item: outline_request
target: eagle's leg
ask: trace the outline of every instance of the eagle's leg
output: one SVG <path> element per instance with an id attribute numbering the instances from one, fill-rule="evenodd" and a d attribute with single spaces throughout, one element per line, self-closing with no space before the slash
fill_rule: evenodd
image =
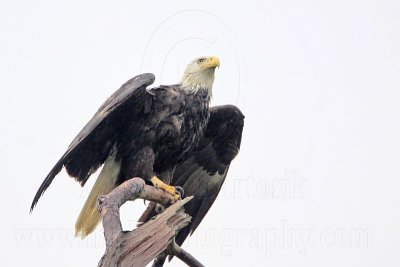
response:
<path id="1" fill-rule="evenodd" d="M 173 186 L 166 184 L 156 176 L 153 176 L 150 180 L 152 183 L 154 187 L 161 189 L 170 194 L 175 199 L 173 200 L 177 200 L 181 199 L 181 196 L 179 191 Z"/>

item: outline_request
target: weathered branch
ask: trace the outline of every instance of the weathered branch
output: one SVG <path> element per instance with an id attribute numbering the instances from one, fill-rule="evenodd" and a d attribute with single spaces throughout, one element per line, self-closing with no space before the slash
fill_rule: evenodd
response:
<path id="1" fill-rule="evenodd" d="M 173 201 L 172 197 L 167 193 L 161 190 L 145 184 L 144 180 L 138 178 L 134 178 L 126 181 L 107 195 L 99 197 L 97 204 L 102 216 L 102 221 L 104 229 L 104 234 L 106 242 L 106 251 L 98 265 L 99 267 L 118 266 L 144 266 L 164 251 L 176 256 L 181 259 L 190 266 L 203 266 L 188 253 L 175 244 L 174 237 L 178 230 L 186 226 L 190 221 L 191 217 L 184 213 L 183 205 L 187 203 L 192 197 L 188 197 L 171 205 Z M 156 202 L 168 208 L 166 209 L 154 219 L 149 221 L 132 231 L 124 232 L 120 221 L 119 210 L 120 206 L 129 200 L 134 200 L 140 198 Z"/>
<path id="2" fill-rule="evenodd" d="M 188 265 L 192 267 L 204 267 L 204 265 L 202 264 L 195 258 L 189 253 L 182 248 L 174 242 L 171 243 L 172 248 L 172 252 L 171 255 L 174 255 Z"/>
<path id="3" fill-rule="evenodd" d="M 204 267 L 204 265 L 202 264 L 195 258 L 189 253 L 182 248 L 173 241 L 166 250 L 159 255 L 157 257 L 154 261 L 152 267 L 160 267 L 164 264 L 167 257 L 170 256 L 175 256 L 191 267 Z"/>

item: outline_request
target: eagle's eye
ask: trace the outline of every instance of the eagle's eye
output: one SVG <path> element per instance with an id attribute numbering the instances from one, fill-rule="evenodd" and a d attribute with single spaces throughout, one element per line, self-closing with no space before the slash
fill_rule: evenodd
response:
<path id="1" fill-rule="evenodd" d="M 198 65 L 199 64 L 203 63 L 204 59 L 205 58 L 201 58 L 197 60 Z"/>

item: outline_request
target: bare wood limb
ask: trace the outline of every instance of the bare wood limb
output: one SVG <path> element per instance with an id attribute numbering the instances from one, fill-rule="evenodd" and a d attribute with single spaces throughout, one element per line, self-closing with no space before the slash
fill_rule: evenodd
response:
<path id="1" fill-rule="evenodd" d="M 98 265 L 99 267 L 112 266 L 144 266 L 168 248 L 171 248 L 172 253 L 191 266 L 203 266 L 201 265 L 194 265 L 199 262 L 185 251 L 175 244 L 174 237 L 178 230 L 186 226 L 190 221 L 191 217 L 184 213 L 183 205 L 187 203 L 192 197 L 188 197 L 171 205 L 173 201 L 172 197 L 167 193 L 161 190 L 145 184 L 144 180 L 136 177 L 125 182 L 111 192 L 107 195 L 99 197 L 97 204 L 103 220 L 104 234 L 106 242 L 106 251 Z M 159 203 L 164 206 L 170 206 L 154 219 L 147 222 L 133 231 L 123 232 L 120 221 L 119 210 L 120 206 L 129 200 L 134 200 L 138 198 L 141 198 Z"/>
<path id="2" fill-rule="evenodd" d="M 173 202 L 173 198 L 168 194 L 163 191 L 150 186 L 146 185 L 143 179 L 139 178 L 134 178 L 125 182 L 116 188 L 107 195 L 100 196 L 97 203 L 97 207 L 102 216 L 102 220 L 106 242 L 106 247 L 110 246 L 116 234 L 122 231 L 122 226 L 120 222 L 120 218 L 119 209 L 126 201 L 133 200 L 140 198 L 159 203 L 165 207 L 171 205 Z"/>
<path id="3" fill-rule="evenodd" d="M 169 256 L 175 256 L 191 267 L 203 267 L 205 266 L 201 263 L 189 253 L 178 245 L 175 241 L 173 241 L 166 250 L 157 257 L 153 263 L 152 267 L 158 267 L 163 266 L 164 263 L 168 255 Z M 170 257 L 169 260 L 171 259 Z"/>
<path id="4" fill-rule="evenodd" d="M 172 242 L 170 246 L 171 246 L 172 252 L 171 254 L 175 256 L 181 260 L 188 265 L 192 267 L 204 267 L 204 265 L 202 264 L 195 258 L 189 253 L 174 242 Z"/>

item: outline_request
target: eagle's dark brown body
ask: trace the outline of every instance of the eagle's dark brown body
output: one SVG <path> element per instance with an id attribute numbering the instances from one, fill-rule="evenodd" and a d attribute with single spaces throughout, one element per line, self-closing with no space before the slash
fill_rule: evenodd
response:
<path id="1" fill-rule="evenodd" d="M 133 177 L 141 177 L 146 180 L 148 180 L 155 175 L 162 179 L 165 183 L 170 183 L 176 165 L 182 161 L 197 145 L 203 136 L 209 117 L 209 97 L 206 90 L 201 89 L 197 92 L 188 94 L 180 85 L 174 85 L 172 86 L 163 86 L 146 91 L 140 92 L 142 101 L 143 111 L 140 115 L 133 118 L 125 127 L 121 126 L 120 136 L 116 141 L 117 153 L 116 160 L 122 162 L 121 171 L 118 180 L 118 184 Z"/>

